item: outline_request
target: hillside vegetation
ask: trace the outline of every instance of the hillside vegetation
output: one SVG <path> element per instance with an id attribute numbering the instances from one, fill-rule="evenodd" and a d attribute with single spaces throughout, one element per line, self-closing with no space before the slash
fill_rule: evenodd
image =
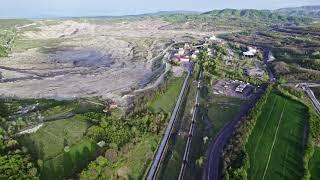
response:
<path id="1" fill-rule="evenodd" d="M 291 16 L 301 16 L 315 18 L 320 18 L 320 6 L 302 6 L 304 7 L 290 8 L 284 8 L 276 10 L 275 12 L 282 15 Z"/>
<path id="2" fill-rule="evenodd" d="M 8 56 L 9 53 L 13 44 L 15 34 L 18 26 L 22 26 L 24 25 L 32 22 L 31 20 L 19 19 L 12 19 L 8 20 L 4 19 L 1 19 L 0 22 L 0 57 L 4 57 Z"/>
<path id="3" fill-rule="evenodd" d="M 233 18 L 245 20 L 252 20 L 257 21 L 277 23 L 290 22 L 298 22 L 307 20 L 306 18 L 296 17 L 292 17 L 283 15 L 279 15 L 272 12 L 273 11 L 266 10 L 262 10 L 246 9 L 242 10 L 232 9 L 225 9 L 223 10 L 215 10 L 207 12 L 202 14 L 202 16 L 207 16 L 225 18 Z"/>
<path id="4" fill-rule="evenodd" d="M 254 10 L 248 9 L 244 10 L 228 9 L 222 10 L 217 10 L 206 12 L 202 14 L 176 14 L 161 16 L 163 20 L 170 22 L 171 24 L 161 27 L 161 29 L 170 30 L 179 30 L 186 29 L 203 31 L 207 32 L 212 31 L 219 31 L 228 32 L 232 31 L 253 30 L 264 28 L 271 24 L 275 24 L 279 25 L 288 24 L 301 25 L 308 24 L 314 20 L 302 17 L 294 17 L 279 15 L 267 10 Z"/>

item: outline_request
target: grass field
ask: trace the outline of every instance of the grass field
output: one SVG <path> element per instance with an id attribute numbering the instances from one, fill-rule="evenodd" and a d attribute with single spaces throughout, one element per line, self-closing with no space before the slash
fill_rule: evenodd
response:
<path id="1" fill-rule="evenodd" d="M 181 88 L 183 84 L 185 77 L 184 75 L 183 77 L 179 78 L 175 78 L 171 80 L 170 81 L 167 89 L 165 93 L 157 95 L 154 100 L 150 103 L 150 107 L 152 111 L 157 112 L 163 111 L 167 113 L 171 113 L 175 105 L 177 99 L 180 93 Z"/>
<path id="2" fill-rule="evenodd" d="M 81 116 L 76 116 L 70 119 L 49 122 L 47 123 L 35 133 L 30 135 L 23 136 L 20 140 L 23 145 L 27 146 L 33 156 L 33 157 L 40 158 L 44 160 L 47 160 L 55 157 L 63 151 L 65 144 L 69 146 L 73 145 L 80 141 L 82 137 L 86 130 L 89 126 L 85 120 L 83 120 Z"/>
<path id="3" fill-rule="evenodd" d="M 320 147 L 317 147 L 316 146 L 315 151 L 312 158 L 309 163 L 310 163 L 309 165 L 311 176 L 311 180 L 319 180 L 320 178 Z"/>
<path id="4" fill-rule="evenodd" d="M 96 149 L 97 147 L 95 143 L 88 139 L 85 138 L 81 140 L 76 144 L 70 147 L 70 151 L 68 152 L 64 152 L 64 151 L 60 154 L 52 159 L 45 161 L 44 162 L 43 168 L 41 171 L 40 176 L 41 174 L 41 179 L 48 180 L 60 179 L 66 176 L 72 175 L 74 173 L 86 167 L 87 164 L 91 161 L 95 159 L 96 155 Z"/>
<path id="5" fill-rule="evenodd" d="M 94 143 L 87 139 L 84 139 L 83 136 L 89 125 L 83 118 L 81 115 L 77 115 L 69 119 L 60 120 L 51 122 L 48 122 L 34 134 L 27 135 L 20 137 L 19 141 L 23 146 L 27 147 L 32 156 L 36 160 L 40 159 L 43 163 L 43 167 L 40 173 L 42 179 L 57 179 L 76 171 L 80 167 L 84 168 L 89 159 L 95 158 L 96 147 Z M 65 146 L 69 146 L 70 150 L 66 152 L 64 150 Z"/>
<path id="6" fill-rule="evenodd" d="M 303 154 L 303 138 L 305 123 L 307 119 L 307 108 L 300 103 L 283 96 L 273 93 L 268 98 L 267 102 L 264 106 L 261 114 L 258 118 L 257 123 L 252 133 L 246 146 L 249 155 L 250 163 L 248 174 L 249 179 L 255 180 L 258 179 L 262 180 L 273 179 L 288 179 L 292 180 L 301 178 L 303 174 L 303 164 L 302 160 Z"/>

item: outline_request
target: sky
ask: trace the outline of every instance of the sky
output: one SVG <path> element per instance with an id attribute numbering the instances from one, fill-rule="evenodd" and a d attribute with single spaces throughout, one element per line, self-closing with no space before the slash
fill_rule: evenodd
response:
<path id="1" fill-rule="evenodd" d="M 114 16 L 125 15 L 129 15 L 165 11 L 183 10 L 192 11 L 198 11 L 202 12 L 217 9 L 231 8 L 242 9 L 274 9 L 286 7 L 294 7 L 308 5 L 320 5 L 320 0 L 1 0 L 0 13 L 0 18 L 38 18 L 55 17 L 98 16 L 110 15 Z"/>

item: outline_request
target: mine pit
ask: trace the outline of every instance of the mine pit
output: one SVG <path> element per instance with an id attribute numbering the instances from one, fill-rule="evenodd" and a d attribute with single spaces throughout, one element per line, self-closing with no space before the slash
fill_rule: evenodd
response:
<path id="1" fill-rule="evenodd" d="M 71 64 L 76 67 L 110 67 L 114 62 L 111 55 L 109 54 L 105 54 L 93 49 L 62 49 L 48 55 L 49 59 L 50 62 L 54 63 Z"/>

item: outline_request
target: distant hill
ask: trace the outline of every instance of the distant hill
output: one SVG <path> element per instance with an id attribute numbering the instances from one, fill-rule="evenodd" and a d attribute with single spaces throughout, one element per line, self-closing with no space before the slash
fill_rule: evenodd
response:
<path id="1" fill-rule="evenodd" d="M 273 23 L 282 22 L 289 22 L 302 21 L 306 20 L 305 18 L 297 17 L 290 17 L 285 15 L 281 15 L 269 10 L 265 10 L 245 9 L 241 10 L 235 9 L 225 9 L 223 10 L 215 10 L 204 13 L 200 15 L 206 16 L 220 18 L 224 19 L 237 18 L 242 18 L 240 19 L 251 21 L 249 20 L 260 22 L 258 21 L 267 22 L 275 22 Z"/>
<path id="2" fill-rule="evenodd" d="M 252 18 L 261 18 L 266 19 L 274 16 L 275 17 L 277 16 L 270 11 L 268 10 L 262 10 L 246 9 L 242 10 L 234 9 L 224 9 L 222 10 L 215 10 L 203 13 L 202 15 L 207 15 L 219 17 L 242 17 L 251 19 Z"/>
<path id="3" fill-rule="evenodd" d="M 94 16 L 86 17 L 88 16 L 82 17 L 79 18 L 86 18 L 103 19 L 122 18 L 129 18 L 134 17 L 132 18 L 139 17 L 151 17 L 162 16 L 179 15 L 183 14 L 184 15 L 198 15 L 202 13 L 195 11 L 186 11 L 180 10 L 182 11 L 161 11 L 153 13 L 138 14 L 134 15 L 130 15 L 112 16 Z M 78 18 L 80 17 L 76 17 L 74 18 Z"/>
<path id="4" fill-rule="evenodd" d="M 291 16 L 300 16 L 314 18 L 320 18 L 320 5 L 318 6 L 307 6 L 291 8 L 284 8 L 273 11 L 275 12 L 282 15 Z"/>
<path id="5" fill-rule="evenodd" d="M 154 13 L 142 14 L 139 16 L 162 16 L 169 15 L 180 14 L 193 15 L 197 14 L 201 14 L 200 12 L 194 11 L 186 11 L 180 10 L 182 11 L 161 11 Z"/>

